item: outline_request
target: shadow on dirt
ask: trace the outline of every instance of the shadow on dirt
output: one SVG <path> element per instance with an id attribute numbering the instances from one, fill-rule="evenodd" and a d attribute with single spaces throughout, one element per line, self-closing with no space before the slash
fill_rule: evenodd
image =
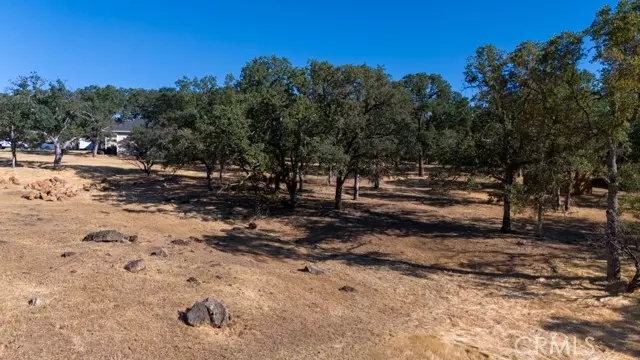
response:
<path id="1" fill-rule="evenodd" d="M 550 331 L 559 332 L 585 339 L 590 337 L 595 340 L 590 342 L 603 344 L 615 351 L 626 354 L 635 358 L 640 358 L 640 312 L 638 312 L 639 301 L 635 299 L 632 304 L 625 305 L 616 310 L 619 315 L 618 319 L 607 321 L 593 321 L 568 317 L 555 317 L 548 323 L 543 326 L 543 328 Z"/>
<path id="2" fill-rule="evenodd" d="M 450 241 L 458 245 L 454 250 L 460 252 L 460 242 L 485 242 L 500 241 L 528 243 L 530 247 L 540 246 L 552 250 L 555 244 L 569 244 L 577 246 L 573 259 L 583 256 L 593 256 L 589 250 L 581 247 L 589 235 L 597 231 L 601 225 L 582 219 L 553 216 L 545 222 L 545 240 L 533 240 L 533 220 L 517 218 L 518 231 L 510 235 L 499 234 L 500 219 L 478 217 L 461 220 L 444 217 L 435 210 L 402 210 L 384 207 L 372 209 L 370 204 L 347 201 L 343 211 L 334 211 L 331 199 L 320 199 L 305 192 L 298 207 L 293 212 L 279 200 L 264 203 L 264 197 L 245 192 L 217 191 L 225 184 L 217 181 L 214 192 L 207 191 L 203 176 L 174 175 L 166 172 L 147 177 L 137 169 L 113 167 L 69 165 L 80 177 L 95 180 L 107 176 L 110 185 L 106 190 L 91 193 L 94 200 L 113 204 L 133 213 L 146 212 L 195 217 L 207 221 L 234 219 L 245 222 L 254 217 L 267 216 L 295 228 L 305 235 L 299 238 L 282 240 L 276 234 L 259 231 L 241 231 L 236 228 L 221 236 L 206 235 L 205 240 L 211 246 L 224 252 L 274 258 L 307 261 L 341 261 L 348 265 L 390 269 L 410 276 L 423 277 L 436 273 L 471 276 L 481 279 L 512 279 L 534 281 L 541 276 L 562 283 L 553 286 L 576 286 L 570 282 L 595 281 L 594 277 L 566 275 L 560 270 L 554 272 L 551 259 L 560 260 L 557 254 L 542 255 L 528 250 L 501 253 L 490 247 L 478 253 L 474 260 L 461 263 L 423 263 L 393 254 L 365 251 L 363 245 L 369 240 L 387 236 L 394 241 L 401 241 L 405 238 L 427 242 L 434 241 L 445 246 Z M 401 197 L 407 192 L 416 192 L 421 202 L 437 207 L 474 205 L 477 201 L 417 187 L 413 188 L 398 188 Z M 363 198 L 377 197 L 388 202 L 405 201 L 395 193 L 363 189 Z M 418 183 L 406 183 L 412 187 L 424 180 L 418 178 Z M 530 265 L 539 263 L 546 264 L 540 268 Z M 512 287 L 512 292 L 519 291 L 517 287 Z"/>

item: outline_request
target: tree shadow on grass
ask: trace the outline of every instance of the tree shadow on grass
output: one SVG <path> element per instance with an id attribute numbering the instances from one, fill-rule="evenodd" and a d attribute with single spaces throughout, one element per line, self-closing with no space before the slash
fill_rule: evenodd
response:
<path id="1" fill-rule="evenodd" d="M 37 161 L 29 160 L 20 160 L 18 157 L 18 161 L 16 165 L 17 168 L 47 169 L 48 168 L 53 169 L 53 163 L 52 165 L 53 160 L 50 162 Z M 11 159 L 0 161 L 0 167 L 12 168 Z"/>
<path id="2" fill-rule="evenodd" d="M 203 178 L 198 176 L 184 175 L 178 175 L 167 172 L 157 172 L 148 177 L 140 169 L 109 166 L 68 165 L 68 168 L 74 170 L 79 177 L 96 182 L 103 182 L 107 185 L 101 190 L 92 190 L 91 194 L 92 200 L 111 204 L 131 213 L 155 213 L 170 214 L 183 217 L 185 216 L 196 217 L 206 221 L 227 219 L 235 217 L 241 218 L 246 216 L 254 206 L 255 202 L 250 196 L 228 192 L 218 194 L 216 189 L 209 191 Z"/>
<path id="3" fill-rule="evenodd" d="M 388 190 L 383 191 L 362 192 L 360 196 L 364 198 L 394 202 L 414 202 L 423 205 L 435 207 L 442 207 L 457 206 L 472 205 L 485 204 L 488 202 L 478 199 L 454 197 L 443 192 L 424 190 L 418 193 L 415 192 L 409 193 L 396 192 Z"/>
<path id="4" fill-rule="evenodd" d="M 638 309 L 640 302 L 636 299 L 631 304 L 620 307 L 617 311 L 619 315 L 619 319 L 604 321 L 595 321 L 569 317 L 555 317 L 542 327 L 548 331 L 561 332 L 565 334 L 572 335 L 585 339 L 590 337 L 614 351 L 626 354 L 636 358 L 640 358 L 640 313 Z"/>
<path id="5" fill-rule="evenodd" d="M 543 286 L 557 288 L 565 288 L 584 285 L 576 283 L 587 281 L 596 284 L 600 277 L 568 274 L 558 271 L 542 271 L 528 267 L 528 264 L 539 262 L 543 259 L 563 260 L 563 256 L 539 254 L 532 254 L 525 252 L 487 251 L 474 251 L 473 255 L 478 257 L 477 261 L 457 264 L 437 263 L 427 264 L 412 260 L 400 258 L 396 255 L 379 251 L 360 251 L 358 244 L 345 247 L 324 247 L 292 240 L 284 240 L 276 236 L 257 230 L 235 228 L 224 231 L 224 235 L 219 236 L 209 235 L 204 236 L 205 243 L 219 251 L 240 255 L 248 255 L 283 260 L 289 260 L 309 262 L 340 261 L 349 266 L 355 266 L 396 271 L 406 276 L 424 278 L 432 275 L 465 276 L 467 286 L 483 289 L 501 287 L 507 295 L 521 293 L 521 282 L 513 283 L 496 283 L 496 280 L 510 280 L 523 281 Z M 575 260 L 575 256 L 566 255 L 565 260 Z M 542 277 L 549 283 L 538 283 L 537 280 Z M 603 290 L 599 285 L 594 285 L 593 290 Z M 528 270 L 523 272 L 521 266 Z M 531 294 L 542 294 L 540 291 Z"/>
<path id="6" fill-rule="evenodd" d="M 579 207 L 586 208 L 599 209 L 605 211 L 607 204 L 606 205 L 607 199 L 606 193 L 602 194 L 585 194 L 578 196 L 574 196 L 572 199 L 574 204 Z"/>
<path id="7" fill-rule="evenodd" d="M 81 165 L 71 164 L 64 167 L 75 171 L 76 175 L 84 179 L 98 181 L 102 178 L 116 176 L 129 177 L 131 181 L 139 180 L 143 180 L 148 177 L 140 169 L 127 167 L 108 166 L 100 165 L 102 166 Z M 124 165 L 125 160 L 122 160 Z M 158 174 L 157 172 L 153 174 Z"/>
<path id="8" fill-rule="evenodd" d="M 426 177 L 424 178 L 400 178 L 386 181 L 386 183 L 397 187 L 400 187 L 410 189 L 431 189 L 435 186 L 440 187 L 444 190 L 446 189 L 453 190 L 466 190 L 468 186 L 466 178 L 446 180 L 438 180 L 436 181 Z M 488 180 L 477 179 L 474 185 L 481 189 L 499 189 L 499 184 L 494 181 Z"/>
<path id="9" fill-rule="evenodd" d="M 592 278 L 586 277 L 568 277 L 561 274 L 521 271 L 528 264 L 539 262 L 539 258 L 524 252 L 498 254 L 499 258 L 492 256 L 460 264 L 425 264 L 379 252 L 363 252 L 358 248 L 369 237 L 389 236 L 390 241 L 400 241 L 409 237 L 423 241 L 433 241 L 444 244 L 450 241 L 494 241 L 499 238 L 508 241 L 526 241 L 532 238 L 531 230 L 523 230 L 507 235 L 499 233 L 499 219 L 486 218 L 452 219 L 441 216 L 436 210 L 403 210 L 385 208 L 373 209 L 369 203 L 345 202 L 346 210 L 335 211 L 331 200 L 304 196 L 295 211 L 278 203 L 269 208 L 270 217 L 301 230 L 305 235 L 296 239 L 282 240 L 273 234 L 257 231 L 207 237 L 207 243 L 221 251 L 282 259 L 313 261 L 339 260 L 349 265 L 388 268 L 411 276 L 422 277 L 430 273 L 446 273 L 487 278 L 510 278 L 531 281 L 541 276 L 551 276 L 565 282 Z M 239 216 L 244 220 L 256 205 L 256 198 L 246 193 L 225 192 L 220 194 L 207 191 L 203 178 L 198 176 L 164 174 L 148 178 L 136 169 L 116 167 L 69 165 L 81 177 L 95 180 L 105 176 L 116 177 L 107 191 L 91 193 L 94 200 L 111 203 L 133 213 L 146 212 L 197 216 L 204 220 L 217 220 Z M 546 239 L 538 243 L 550 248 L 556 243 L 580 244 L 600 225 L 581 219 L 568 219 L 553 217 L 545 222 Z M 474 205 L 473 201 L 446 198 L 446 194 L 426 192 L 426 198 L 436 204 L 451 202 L 461 205 Z M 533 228 L 533 221 L 522 218 L 528 229 Z M 387 202 L 400 201 L 392 198 L 395 194 L 389 192 Z M 365 192 L 362 196 L 373 196 Z"/>

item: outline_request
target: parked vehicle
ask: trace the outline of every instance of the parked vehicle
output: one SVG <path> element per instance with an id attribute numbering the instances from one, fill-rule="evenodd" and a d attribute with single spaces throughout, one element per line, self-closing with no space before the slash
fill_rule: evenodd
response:
<path id="1" fill-rule="evenodd" d="M 55 150 L 55 146 L 54 143 L 50 142 L 44 142 L 40 144 L 39 148 L 42 150 Z"/>
<path id="2" fill-rule="evenodd" d="M 10 139 L 6 139 L 1 141 L 0 142 L 0 149 L 12 148 L 11 147 L 11 143 Z M 22 149 L 24 150 L 29 149 L 29 145 L 27 143 L 20 141 L 18 142 L 17 142 L 16 146 L 18 149 Z"/>

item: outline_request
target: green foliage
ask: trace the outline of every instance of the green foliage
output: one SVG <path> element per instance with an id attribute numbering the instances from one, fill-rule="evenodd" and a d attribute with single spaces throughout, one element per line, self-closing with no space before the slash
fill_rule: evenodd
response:
<path id="1" fill-rule="evenodd" d="M 640 191 L 640 163 L 625 163 L 620 166 L 619 169 L 618 175 L 621 179 L 620 183 L 620 187 L 621 191 L 636 192 Z"/>
<path id="2" fill-rule="evenodd" d="M 127 153 L 134 157 L 136 161 L 136 165 L 149 176 L 153 167 L 164 160 L 166 155 L 166 144 L 162 141 L 166 138 L 160 129 L 147 127 L 136 127 L 128 137 L 124 141 L 123 147 L 125 148 Z"/>
<path id="3" fill-rule="evenodd" d="M 126 99 L 124 91 L 111 86 L 102 87 L 94 86 L 90 86 L 76 91 L 81 103 L 78 110 L 81 118 L 83 122 L 82 126 L 94 143 L 95 150 L 97 150 L 101 136 L 109 132 L 116 119 L 123 115 Z"/>

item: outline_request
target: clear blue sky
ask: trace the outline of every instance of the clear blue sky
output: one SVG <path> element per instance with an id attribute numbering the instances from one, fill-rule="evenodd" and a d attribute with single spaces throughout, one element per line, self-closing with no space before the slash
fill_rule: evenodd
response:
<path id="1" fill-rule="evenodd" d="M 360 63 L 384 65 L 395 79 L 412 72 L 441 73 L 458 91 L 463 88 L 463 70 L 466 58 L 480 45 L 490 43 L 509 50 L 522 40 L 543 40 L 563 30 L 581 30 L 591 23 L 597 10 L 610 0 L 549 0 L 527 1 L 504 0 L 394 1 L 224 1 L 186 0 L 178 1 L 114 0 L 102 1 L 24 0 L 18 1 L 0 0 L 0 89 L 10 79 L 35 71 L 47 78 L 63 78 L 73 88 L 94 84 L 151 88 L 171 85 L 182 76 L 216 75 L 221 82 L 229 71 L 237 76 L 242 65 L 254 56 L 274 54 L 287 57 L 296 65 L 303 65 L 311 58 L 330 61 L 335 64 Z"/>

